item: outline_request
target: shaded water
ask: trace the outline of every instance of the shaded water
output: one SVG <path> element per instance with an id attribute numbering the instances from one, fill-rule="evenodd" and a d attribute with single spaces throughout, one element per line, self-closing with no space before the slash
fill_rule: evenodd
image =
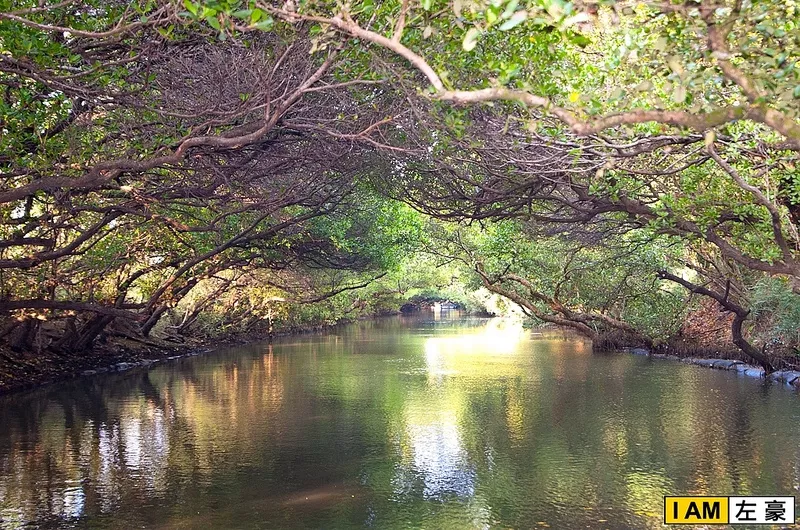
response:
<path id="1" fill-rule="evenodd" d="M 501 320 L 440 320 L 392 318 L 341 328 L 329 334 L 288 338 L 274 344 L 239 347 L 128 373 L 93 377 L 0 398 L 0 527 L 87 528 L 660 528 L 665 494 L 800 494 L 800 395 L 731 373 L 624 354 L 594 355 L 587 344 L 556 331 L 533 335 Z"/>

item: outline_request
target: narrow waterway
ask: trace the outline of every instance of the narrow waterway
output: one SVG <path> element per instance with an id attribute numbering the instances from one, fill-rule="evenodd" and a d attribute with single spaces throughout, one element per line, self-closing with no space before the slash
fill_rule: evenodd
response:
<path id="1" fill-rule="evenodd" d="M 588 344 L 557 331 L 533 333 L 501 320 L 445 318 L 399 317 L 354 324 L 325 334 L 286 338 L 273 344 L 253 344 L 119 374 L 96 376 L 0 398 L 0 528 L 17 528 L 455 528 L 662 528 L 664 494 L 724 494 L 800 495 L 800 397 L 796 392 L 732 373 L 625 354 L 592 354 Z"/>

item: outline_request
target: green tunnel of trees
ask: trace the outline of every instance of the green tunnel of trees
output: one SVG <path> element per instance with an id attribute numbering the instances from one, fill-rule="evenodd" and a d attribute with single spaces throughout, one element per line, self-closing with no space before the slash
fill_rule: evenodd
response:
<path id="1" fill-rule="evenodd" d="M 298 327 L 397 308 L 413 294 L 430 293 L 479 307 L 491 296 L 534 320 L 568 327 L 602 347 L 638 345 L 656 348 L 696 347 L 704 341 L 692 328 L 722 333 L 739 354 L 769 370 L 797 366 L 800 340 L 800 50 L 799 5 L 793 0 L 582 1 L 546 0 L 357 0 L 344 4 L 332 1 L 2 0 L 0 6 L 0 353 L 7 362 L 41 351 L 77 356 L 111 336 L 172 341 L 265 329 L 266 322 Z"/>

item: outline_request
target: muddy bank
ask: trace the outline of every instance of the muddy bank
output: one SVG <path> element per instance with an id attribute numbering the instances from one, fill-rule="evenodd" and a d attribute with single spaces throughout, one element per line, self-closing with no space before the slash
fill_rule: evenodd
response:
<path id="1" fill-rule="evenodd" d="M 68 355 L 47 350 L 36 352 L 16 353 L 7 350 L 0 352 L 0 394 L 43 385 L 54 382 L 81 376 L 105 372 L 120 371 L 202 351 L 198 344 L 145 344 L 129 340 L 114 340 L 88 351 L 73 355 Z"/>

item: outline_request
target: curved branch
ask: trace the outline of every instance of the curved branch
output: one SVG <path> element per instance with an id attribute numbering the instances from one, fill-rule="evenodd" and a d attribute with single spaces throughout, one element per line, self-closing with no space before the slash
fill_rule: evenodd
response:
<path id="1" fill-rule="evenodd" d="M 584 323 L 547 314 L 540 310 L 532 303 L 521 296 L 498 285 L 497 282 L 492 281 L 486 273 L 481 263 L 475 263 L 475 269 L 481 279 L 484 286 L 490 291 L 500 295 L 512 301 L 540 320 L 558 325 L 575 329 L 583 335 L 593 340 L 597 338 L 598 335 L 596 331 Z"/>
<path id="2" fill-rule="evenodd" d="M 159 167 L 179 164 L 187 156 L 190 149 L 198 147 L 208 147 L 220 149 L 229 149 L 238 148 L 258 142 L 270 132 L 289 109 L 316 83 L 322 78 L 329 69 L 339 51 L 338 48 L 329 54 L 323 64 L 289 95 L 279 109 L 264 120 L 262 125 L 253 131 L 239 136 L 228 137 L 224 134 L 189 138 L 181 142 L 175 150 L 170 154 L 143 160 L 123 159 L 101 162 L 93 166 L 84 176 L 76 178 L 68 177 L 55 177 L 36 180 L 28 184 L 0 193 L 0 203 L 17 201 L 39 191 L 53 191 L 61 188 L 84 189 L 102 185 L 119 176 L 124 172 L 142 172 Z"/>
<path id="3" fill-rule="evenodd" d="M 378 45 L 405 59 L 427 78 L 435 91 L 430 98 L 460 104 L 470 104 L 495 101 L 516 101 L 533 108 L 541 108 L 567 125 L 576 135 L 585 136 L 596 134 L 604 130 L 623 125 L 641 124 L 653 122 L 692 129 L 698 132 L 703 132 L 728 123 L 747 118 L 766 125 L 786 136 L 789 149 L 800 151 L 800 125 L 777 111 L 755 102 L 747 106 L 729 106 L 706 112 L 695 113 L 686 111 L 660 110 L 636 110 L 612 114 L 588 120 L 583 120 L 567 109 L 556 105 L 548 98 L 522 90 L 516 90 L 499 87 L 471 90 L 446 90 L 440 77 L 422 56 L 400 43 L 399 39 L 390 39 L 376 32 L 362 28 L 345 13 L 331 17 L 324 17 L 301 14 L 261 3 L 261 7 L 276 17 L 291 23 L 303 20 L 329 25 L 343 33 L 355 38 Z"/>
<path id="4" fill-rule="evenodd" d="M 729 291 L 727 288 L 725 294 L 721 294 L 699 285 L 697 285 L 667 271 L 663 270 L 658 272 L 658 278 L 669 280 L 682 286 L 691 292 L 703 295 L 713 299 L 726 311 L 734 313 L 734 319 L 731 326 L 732 339 L 735 345 L 740 348 L 743 352 L 761 365 L 767 373 L 774 371 L 774 368 L 768 357 L 754 346 L 744 337 L 743 330 L 743 324 L 748 318 L 750 311 L 732 301 L 729 297 Z"/>

